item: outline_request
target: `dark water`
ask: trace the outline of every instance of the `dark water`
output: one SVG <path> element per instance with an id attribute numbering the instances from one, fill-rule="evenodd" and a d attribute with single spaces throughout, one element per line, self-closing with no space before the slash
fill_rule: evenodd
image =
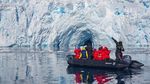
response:
<path id="1" fill-rule="evenodd" d="M 65 58 L 66 52 L 60 51 L 43 51 L 21 50 L 2 50 L 1 48 L 0 53 L 0 84 L 70 84 L 83 83 L 94 84 L 150 84 L 150 56 L 149 54 L 139 53 L 134 52 L 133 54 L 131 53 L 129 54 L 133 57 L 132 58 L 141 62 L 145 65 L 142 69 L 135 69 L 127 71 L 123 71 L 103 70 L 90 68 L 74 67 L 69 67 L 67 63 Z"/>

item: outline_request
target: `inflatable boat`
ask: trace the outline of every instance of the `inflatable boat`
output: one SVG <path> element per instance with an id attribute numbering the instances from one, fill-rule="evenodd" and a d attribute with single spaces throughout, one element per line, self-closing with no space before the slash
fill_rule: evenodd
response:
<path id="1" fill-rule="evenodd" d="M 132 59 L 122 61 L 118 61 L 111 59 L 103 61 L 98 61 L 90 59 L 76 59 L 75 60 L 74 55 L 67 55 L 67 62 L 70 66 L 74 66 L 87 67 L 103 68 L 105 68 L 118 69 L 133 68 L 140 68 L 145 65 L 135 60 L 130 60 Z M 129 58 L 129 56 L 124 56 L 124 58 Z"/>

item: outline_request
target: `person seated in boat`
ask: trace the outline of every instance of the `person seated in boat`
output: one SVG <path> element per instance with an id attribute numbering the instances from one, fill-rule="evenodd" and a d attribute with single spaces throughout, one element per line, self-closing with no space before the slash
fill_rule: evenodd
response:
<path id="1" fill-rule="evenodd" d="M 109 60 L 110 58 L 110 49 L 109 51 L 107 47 L 103 47 L 102 49 L 103 53 L 102 51 L 103 55 L 102 53 L 103 60 Z"/>
<path id="2" fill-rule="evenodd" d="M 81 49 L 79 48 L 75 48 L 74 52 L 75 54 L 74 58 L 76 59 L 80 59 L 81 51 Z"/>
<path id="3" fill-rule="evenodd" d="M 107 47 L 103 46 L 100 46 L 99 50 L 98 51 L 101 56 L 101 60 L 105 60 L 110 59 L 110 55 L 109 57 L 110 52 Z"/>
<path id="4" fill-rule="evenodd" d="M 85 46 L 84 46 L 82 47 L 81 48 L 81 53 L 80 58 L 84 59 L 88 59 L 88 54 L 85 48 Z"/>
<path id="5" fill-rule="evenodd" d="M 94 58 L 94 60 L 98 60 L 102 61 L 103 59 L 102 55 L 100 51 L 101 50 L 94 50 L 93 54 Z"/>
<path id="6" fill-rule="evenodd" d="M 109 53 L 110 55 L 110 50 L 107 49 L 109 48 L 102 46 L 100 46 L 98 50 L 96 50 L 93 52 L 94 60 L 98 60 L 102 61 L 105 60 L 110 59 Z"/>
<path id="7" fill-rule="evenodd" d="M 98 60 L 98 55 L 99 53 L 97 49 L 94 49 L 93 52 L 93 58 L 94 60 Z"/>
<path id="8" fill-rule="evenodd" d="M 122 61 L 123 59 L 123 53 L 122 53 L 124 50 L 123 46 L 122 41 L 119 41 L 119 42 L 112 37 L 112 39 L 115 43 L 116 45 L 116 49 L 115 54 L 117 62 L 118 61 Z"/>

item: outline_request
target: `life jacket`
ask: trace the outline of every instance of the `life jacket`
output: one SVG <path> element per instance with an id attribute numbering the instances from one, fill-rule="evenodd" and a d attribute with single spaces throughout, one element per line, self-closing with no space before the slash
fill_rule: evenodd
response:
<path id="1" fill-rule="evenodd" d="M 82 48 L 81 53 L 81 54 L 80 58 L 84 58 L 88 59 L 88 54 L 85 48 Z"/>
<path id="2" fill-rule="evenodd" d="M 75 59 L 80 59 L 81 51 L 80 49 L 75 49 L 74 51 L 75 55 Z"/>

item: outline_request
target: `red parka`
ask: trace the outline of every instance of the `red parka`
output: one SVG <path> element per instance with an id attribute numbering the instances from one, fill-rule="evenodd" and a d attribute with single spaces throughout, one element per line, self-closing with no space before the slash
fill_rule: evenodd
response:
<path id="1" fill-rule="evenodd" d="M 96 49 L 93 53 L 94 59 L 95 60 L 101 60 L 101 61 L 106 59 L 110 59 L 109 53 L 110 55 L 110 49 L 109 51 L 107 47 L 103 47 L 103 48 L 97 51 Z"/>
<path id="2" fill-rule="evenodd" d="M 109 51 L 107 47 L 105 47 L 102 49 L 103 53 L 103 60 L 108 59 L 110 59 L 109 53 L 110 55 L 110 49 Z"/>
<path id="3" fill-rule="evenodd" d="M 75 59 L 80 59 L 81 50 L 79 49 L 75 49 L 74 51 L 75 55 Z"/>
<path id="4" fill-rule="evenodd" d="M 99 50 L 96 50 L 93 52 L 94 60 L 103 60 L 101 53 L 100 54 Z"/>

